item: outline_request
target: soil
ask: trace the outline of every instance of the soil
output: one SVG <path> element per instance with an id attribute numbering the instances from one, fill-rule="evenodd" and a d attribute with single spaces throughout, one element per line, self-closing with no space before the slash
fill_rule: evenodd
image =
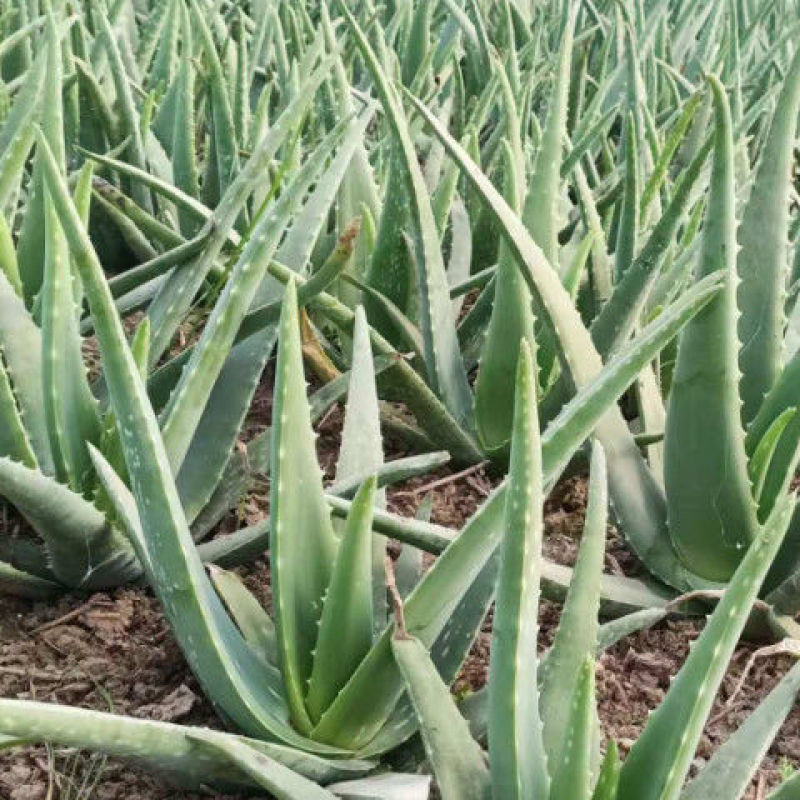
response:
<path id="1" fill-rule="evenodd" d="M 123 587 L 106 595 L 65 596 L 54 602 L 34 602 L 0 596 L 0 696 L 37 699 L 170 721 L 218 727 L 222 725 L 193 679 L 150 591 Z M 650 710 L 658 705 L 703 623 L 681 618 L 625 638 L 600 658 L 597 673 L 598 704 L 605 732 L 625 751 L 640 732 Z M 200 800 L 198 795 L 177 792 L 155 777 L 115 760 L 41 746 L 14 750 L 0 756 L 0 800 Z M 736 691 L 738 680 L 756 647 L 742 643 L 736 653 L 697 753 L 699 764 L 736 728 L 791 665 L 786 656 L 758 658 L 740 691 Z M 393 488 L 388 495 L 391 510 L 413 516 L 424 497 L 433 496 L 432 521 L 458 528 L 490 493 L 494 480 L 482 467 L 459 477 L 445 468 Z M 586 498 L 586 481 L 578 476 L 560 484 L 546 503 L 545 551 L 548 557 L 565 564 L 574 563 L 581 532 Z M 800 764 L 800 709 L 793 711 L 782 728 L 751 789 L 748 800 L 761 800 L 783 772 Z M 490 614 L 457 683 L 457 691 L 482 687 L 487 678 L 491 623 Z M 328 479 L 333 475 L 342 415 L 340 408 L 325 417 L 319 426 L 318 453 Z M 219 526 L 225 532 L 263 517 L 268 510 L 264 486 Z M 606 571 L 630 573 L 637 567 L 614 529 L 609 527 Z M 269 608 L 269 567 L 266 558 L 240 571 L 249 586 Z M 267 425 L 270 409 L 267 376 L 255 402 L 249 435 Z M 560 612 L 557 605 L 543 600 L 540 618 L 542 647 L 550 642 Z M 391 456 L 403 454 L 396 446 Z"/>

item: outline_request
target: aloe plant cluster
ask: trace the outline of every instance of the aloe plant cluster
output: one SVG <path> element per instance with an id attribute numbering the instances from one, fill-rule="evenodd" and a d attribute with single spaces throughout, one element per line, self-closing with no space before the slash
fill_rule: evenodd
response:
<path id="1" fill-rule="evenodd" d="M 143 581 L 155 592 L 193 673 L 235 734 L 0 699 L 0 745 L 47 740 L 133 758 L 190 787 L 268 791 L 278 798 L 427 797 L 432 773 L 444 798 L 616 800 L 741 797 L 800 688 L 794 668 L 693 780 L 686 782 L 699 738 L 734 648 L 759 596 L 767 600 L 770 632 L 792 633 L 800 600 L 798 516 L 790 486 L 798 462 L 797 340 L 800 227 L 791 177 L 800 97 L 800 61 L 784 19 L 798 16 L 794 3 L 445 0 L 379 3 L 194 0 L 25 0 L 0 15 L 0 495 L 29 525 L 31 536 L 0 533 L 0 589 L 32 597 Z M 603 742 L 594 702 L 595 656 L 627 633 L 665 618 L 678 594 L 697 589 L 726 589 L 672 688 L 621 765 L 614 742 Z M 449 461 L 462 465 L 490 461 L 500 485 L 459 532 L 386 512 L 384 487 Z M 589 466 L 591 500 L 574 571 L 542 557 L 542 501 L 565 472 Z M 449 691 L 493 603 L 494 623 L 489 685 L 456 705 Z M 335 480 L 325 485 L 317 459 L 313 424 L 336 402 L 347 398 Z M 208 538 L 223 517 L 262 482 L 269 477 L 269 517 L 227 536 Z M 645 570 L 636 578 L 601 573 L 608 510 Z M 274 609 L 268 614 L 228 567 L 269 555 Z M 538 592 L 564 599 L 563 617 L 552 649 L 537 656 Z M 252 436 L 246 420 L 257 387 L 274 354 L 270 427 Z M 414 454 L 386 462 L 384 432 Z M 402 542 L 400 556 L 390 558 L 386 537 Z M 796 778 L 774 796 L 794 797 Z M 321 386 L 308 393 L 306 368 Z"/>

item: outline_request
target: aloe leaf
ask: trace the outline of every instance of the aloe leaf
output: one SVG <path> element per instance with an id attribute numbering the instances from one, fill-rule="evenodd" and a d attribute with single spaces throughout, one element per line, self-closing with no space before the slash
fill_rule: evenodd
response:
<path id="1" fill-rule="evenodd" d="M 408 599 L 404 610 L 408 629 L 429 645 L 440 636 L 452 612 L 480 574 L 479 587 L 493 586 L 497 562 L 491 559 L 501 535 L 501 509 L 504 492 L 502 488 L 492 496 L 461 533 L 445 550 Z M 545 485 L 552 485 L 566 462 L 590 433 L 601 416 L 641 369 L 638 358 L 653 359 L 647 346 L 660 350 L 664 340 L 654 343 L 654 337 L 671 337 L 717 288 L 708 283 L 693 288 L 692 292 L 703 291 L 706 297 L 699 303 L 697 294 L 676 318 L 666 312 L 643 331 L 641 342 L 635 341 L 619 354 L 594 384 L 585 388 L 582 395 L 566 407 L 556 421 L 545 431 L 542 441 Z M 364 740 L 377 731 L 399 695 L 396 676 L 387 660 L 385 632 L 316 728 L 319 736 L 349 735 L 360 730 Z M 457 620 L 461 637 L 458 649 L 448 648 L 448 657 L 458 666 L 486 612 L 477 602 L 470 614 Z M 628 595 L 634 608 L 659 604 L 659 595 L 638 587 Z M 566 587 L 571 575 L 570 570 L 544 566 L 546 578 L 549 569 Z M 378 685 L 382 685 L 381 702 L 363 703 Z M 375 517 L 376 526 L 383 518 L 380 512 Z M 441 543 L 447 544 L 447 536 L 438 538 Z M 491 601 L 491 589 L 486 604 Z"/>
<path id="2" fill-rule="evenodd" d="M 29 438 L 22 421 L 17 403 L 2 357 L 0 355 L 0 456 L 7 457 L 28 467 L 35 469 L 38 465 Z"/>
<path id="3" fill-rule="evenodd" d="M 741 345 L 739 363 L 741 370 L 740 389 L 742 400 L 741 416 L 745 426 L 754 418 L 763 399 L 775 383 L 781 366 L 785 290 L 788 268 L 786 243 L 788 239 L 789 213 L 788 196 L 800 98 L 800 51 L 787 72 L 760 161 L 754 184 L 738 231 L 739 251 L 737 266 L 740 281 L 737 297 L 739 310 L 738 334 Z"/>
<path id="4" fill-rule="evenodd" d="M 376 483 L 373 477 L 363 485 L 354 499 L 342 534 L 330 583 L 324 601 L 306 700 L 306 704 L 312 720 L 317 720 L 346 682 L 372 644 L 373 622 L 373 585 L 372 537 L 371 525 Z"/>
<path id="5" fill-rule="evenodd" d="M 22 297 L 22 286 L 19 274 L 18 266 L 14 243 L 9 226 L 4 217 L 0 215 L 0 272 L 2 272 L 6 279 L 18 296 Z"/>
<path id="6" fill-rule="evenodd" d="M 53 473 L 53 463 L 44 409 L 41 351 L 41 333 L 25 308 L 22 300 L 16 293 L 3 272 L 0 276 L 0 344 L 7 373 L 14 390 L 15 398 L 39 466 L 44 472 Z"/>
<path id="7" fill-rule="evenodd" d="M 607 357 L 629 337 L 642 311 L 643 306 L 656 279 L 672 240 L 691 200 L 692 192 L 701 173 L 714 141 L 710 139 L 682 174 L 680 180 L 674 188 L 671 201 L 638 254 L 591 325 L 592 338 L 600 354 Z"/>
<path id="8" fill-rule="evenodd" d="M 277 326 L 271 326 L 235 343 L 228 354 L 210 393 L 187 450 L 186 455 L 176 477 L 176 483 L 188 522 L 192 524 L 206 506 L 218 486 L 237 440 L 265 365 L 274 349 L 277 338 Z"/>
<path id="9" fill-rule="evenodd" d="M 736 326 L 735 217 L 733 175 L 733 147 L 729 104 L 719 80 L 709 77 L 716 111 L 715 153 L 709 200 L 705 218 L 703 246 L 697 266 L 698 278 L 721 269 L 725 273 L 725 287 L 704 312 L 691 321 L 681 335 L 669 399 L 664 445 L 665 473 L 671 539 L 682 560 L 698 575 L 711 580 L 725 581 L 729 578 L 759 528 L 747 473 L 744 436 L 740 421 Z"/>
<path id="10" fill-rule="evenodd" d="M 363 143 L 364 134 L 373 116 L 374 108 L 368 105 L 359 115 L 352 117 L 352 122 L 347 128 L 332 160 L 300 211 L 295 217 L 276 255 L 276 261 L 306 276 L 309 271 L 308 267 L 314 247 L 323 229 L 330 209 L 359 145 Z M 358 235 L 361 229 L 361 219 L 355 215 L 342 226 L 338 245 L 350 255 L 358 246 Z M 269 304 L 282 294 L 279 282 L 270 276 L 263 280 L 254 302 L 254 307 Z M 313 158 L 322 161 L 321 143 Z M 320 276 L 321 268 L 310 277 L 314 280 Z M 345 270 L 349 267 L 345 262 L 341 268 Z"/>
<path id="11" fill-rule="evenodd" d="M 555 83 L 552 94 L 552 99 L 535 163 L 533 174 L 528 186 L 522 218 L 534 242 L 538 245 L 551 266 L 558 269 L 558 208 L 561 196 L 560 173 L 568 110 L 570 75 L 576 12 L 570 12 L 568 20 L 561 33 L 561 40 L 557 58 Z"/>
<path id="12" fill-rule="evenodd" d="M 147 166 L 138 112 L 135 105 L 128 73 L 118 44 L 117 37 L 106 15 L 101 13 L 94 13 L 93 18 L 98 26 L 107 55 L 111 73 L 114 83 L 120 116 L 125 136 L 129 138 L 129 144 L 126 152 L 133 166 L 144 170 Z M 152 203 L 149 193 L 140 185 L 134 184 L 132 188 L 134 200 L 146 210 L 152 209 Z"/>
<path id="13" fill-rule="evenodd" d="M 99 263 L 43 137 L 38 136 L 48 188 L 71 247 L 73 257 L 81 275 L 94 320 L 113 408 L 120 424 L 124 452 L 148 549 L 139 558 L 145 565 L 152 564 L 148 575 L 195 673 L 222 710 L 244 730 L 321 752 L 332 749 L 306 740 L 289 725 L 280 688 L 270 681 L 257 657 L 247 647 L 213 589 L 196 552 L 180 503 L 152 408 L 132 356 Z"/>
<path id="14" fill-rule="evenodd" d="M 800 772 L 795 772 L 792 776 L 785 781 L 773 792 L 769 794 L 767 800 L 796 800 L 800 795 Z"/>
<path id="15" fill-rule="evenodd" d="M 216 203 L 232 183 L 239 168 L 238 150 L 228 84 L 219 55 L 213 41 L 212 35 L 202 11 L 194 0 L 189 3 L 193 24 L 198 31 L 203 52 L 210 71 L 209 81 L 210 85 L 211 124 L 213 131 L 213 150 L 208 156 L 215 161 L 216 174 L 218 175 L 220 195 L 209 198 L 212 204 Z"/>
<path id="16" fill-rule="evenodd" d="M 327 787 L 342 800 L 427 800 L 430 793 L 431 777 L 427 775 L 396 773 L 381 773 L 352 781 L 338 782 Z"/>
<path id="17" fill-rule="evenodd" d="M 764 488 L 768 473 L 779 443 L 787 427 L 796 416 L 797 408 L 791 407 L 782 412 L 773 422 L 759 442 L 748 464 L 748 469 L 753 489 L 753 497 L 759 505 L 760 516 L 762 507 L 766 507 L 768 516 L 775 498 L 771 492 L 769 498 L 764 498 Z M 762 505 L 763 499 L 767 501 Z"/>
<path id="18" fill-rule="evenodd" d="M 186 736 L 197 748 L 199 758 L 208 757 L 209 753 L 222 755 L 231 761 L 235 767 L 248 776 L 255 785 L 266 790 L 277 800 L 335 800 L 335 796 L 331 792 L 302 776 L 243 741 L 232 737 L 217 737 L 195 732 Z"/>
<path id="19" fill-rule="evenodd" d="M 272 619 L 236 573 L 227 571 L 210 564 L 208 568 L 210 576 L 216 590 L 222 599 L 250 647 L 254 649 L 267 665 L 276 666 L 278 661 L 275 627 Z"/>
<path id="20" fill-rule="evenodd" d="M 516 382 L 516 393 L 508 484 L 506 489 L 504 526 L 506 530 L 501 549 L 494 617 L 489 679 L 489 759 L 493 796 L 511 799 L 548 796 L 549 784 L 537 685 L 536 639 L 538 634 L 539 576 L 543 525 L 542 516 L 543 498 L 541 452 L 536 404 L 536 377 L 531 349 L 523 338 L 520 348 Z"/>
<path id="21" fill-rule="evenodd" d="M 336 546 L 336 540 L 322 488 L 321 471 L 317 462 L 304 379 L 295 284 L 290 281 L 285 292 L 281 318 L 273 413 L 271 469 L 272 473 L 270 509 L 271 520 L 270 549 L 277 634 L 287 699 L 294 722 L 308 733 L 313 727 L 304 702 L 306 683 L 311 675 L 319 621 L 323 608 L 323 599 L 330 583 Z M 301 495 L 294 490 L 299 481 L 305 490 Z"/>
<path id="22" fill-rule="evenodd" d="M 512 251 L 504 241 L 500 245 L 491 316 L 481 352 L 481 358 L 475 385 L 475 409 L 477 430 L 482 445 L 489 454 L 503 456 L 507 454 L 514 415 L 514 385 L 515 363 L 518 357 L 510 343 L 524 339 L 533 347 L 534 337 L 534 320 L 530 293 L 516 265 Z M 511 149 L 506 147 L 504 161 L 505 195 L 510 206 L 519 212 L 525 188 L 522 165 Z"/>
<path id="23" fill-rule="evenodd" d="M 48 741 L 65 746 L 88 748 L 119 757 L 133 759 L 187 787 L 199 790 L 209 786 L 231 791 L 257 788 L 258 784 L 228 753 L 228 745 L 246 747 L 315 783 L 324 783 L 356 777 L 368 771 L 372 765 L 368 762 L 351 760 L 328 760 L 282 746 L 203 728 L 134 718 L 54 704 L 8 699 L 1 699 L 0 704 L 0 727 L 6 735 L 14 735 L 29 741 Z M 202 742 L 207 746 L 200 748 L 197 742 Z"/>
<path id="24" fill-rule="evenodd" d="M 474 463 L 482 459 L 481 453 L 469 434 L 456 421 L 441 401 L 397 351 L 374 328 L 370 328 L 370 341 L 374 352 L 379 356 L 395 358 L 394 366 L 382 375 L 380 383 L 386 399 L 398 399 L 405 403 L 423 428 L 435 442 L 449 451 L 457 462 Z M 351 310 L 327 293 L 321 292 L 309 300 L 309 306 L 321 314 L 348 335 L 352 335 L 355 316 Z M 273 275 L 284 283 L 297 274 L 273 262 L 268 268 Z M 303 284 L 298 278 L 298 283 L 302 290 Z"/>
<path id="25" fill-rule="evenodd" d="M 340 486 L 342 482 L 364 479 L 368 475 L 377 473 L 384 463 L 380 421 L 380 412 L 367 321 L 362 307 L 357 307 L 354 329 L 350 377 L 340 449 L 336 469 L 336 481 Z M 371 542 L 372 606 L 375 633 L 379 633 L 386 624 L 386 591 L 384 574 L 386 553 L 386 541 L 376 535 Z M 385 492 L 381 491 L 374 497 L 377 507 L 385 507 Z"/>
<path id="26" fill-rule="evenodd" d="M 457 709 L 448 688 L 441 679 L 423 644 L 417 639 L 400 632 L 392 638 L 392 651 L 420 721 L 421 732 L 427 755 L 432 764 L 442 800 L 489 800 L 492 791 L 483 753 L 470 734 L 468 725 Z"/>
<path id="27" fill-rule="evenodd" d="M 345 275 L 345 280 L 361 291 L 366 308 L 371 309 L 370 317 L 375 318 L 376 312 L 380 312 L 378 323 L 398 348 L 409 353 L 422 364 L 424 360 L 423 352 L 424 348 L 422 335 L 417 327 L 390 298 L 374 287 Z"/>
<path id="28" fill-rule="evenodd" d="M 794 705 L 800 686 L 800 665 L 795 665 L 743 723 L 712 756 L 680 794 L 680 800 L 726 800 L 743 796 L 755 772 L 786 717 Z"/>
<path id="29" fill-rule="evenodd" d="M 0 561 L 0 590 L 2 594 L 36 600 L 50 599 L 60 594 L 63 590 L 61 586 L 44 578 L 22 571 L 3 561 Z"/>
<path id="30" fill-rule="evenodd" d="M 570 763 L 569 742 L 574 733 L 570 698 L 577 698 L 581 695 L 580 686 L 587 659 L 592 659 L 597 645 L 599 611 L 608 504 L 606 481 L 605 456 L 601 446 L 595 445 L 591 458 L 589 499 L 580 551 L 555 638 L 542 671 L 540 708 L 544 727 L 544 745 L 554 778 L 557 770 L 567 770 Z M 574 795 L 554 793 L 554 796 L 586 796 L 575 788 Z"/>
<path id="31" fill-rule="evenodd" d="M 626 120 L 624 144 L 625 158 L 624 188 L 615 255 L 615 272 L 618 284 L 633 262 L 639 225 L 639 200 L 638 155 L 637 133 L 634 115 L 629 113 Z"/>
<path id="32" fill-rule="evenodd" d="M 612 740 L 607 745 L 606 753 L 600 769 L 599 777 L 593 793 L 591 800 L 616 800 L 619 777 L 620 764 L 617 746 Z"/>
<path id="33" fill-rule="evenodd" d="M 675 800 L 679 795 L 712 704 L 762 581 L 783 539 L 795 506 L 795 497 L 787 494 L 779 500 L 757 539 L 753 542 L 730 582 L 726 591 L 658 709 L 650 716 L 643 732 L 637 740 L 622 767 L 617 800 Z"/>
<path id="34" fill-rule="evenodd" d="M 16 173 L 22 170 L 22 164 L 33 142 L 29 143 L 23 156 L 27 141 L 33 133 L 31 125 L 38 117 L 40 112 L 47 64 L 47 48 L 42 48 L 34 63 L 26 72 L 23 83 L 7 116 L 0 129 L 0 173 L 2 177 L 0 197 L 0 207 L 4 207 L 15 189 L 17 180 Z"/>
<path id="35" fill-rule="evenodd" d="M 399 97 L 394 87 L 390 84 L 365 36 L 345 5 L 339 4 L 370 72 L 380 97 L 398 149 L 398 164 L 402 167 L 406 191 L 410 200 L 421 307 L 420 311 L 428 378 L 432 386 L 458 423 L 468 429 L 472 428 L 472 397 L 458 346 L 447 284 L 447 279 L 431 204 Z"/>
<path id="36" fill-rule="evenodd" d="M 100 435 L 100 422 L 94 399 L 91 394 L 82 355 L 82 342 L 78 328 L 68 247 L 51 199 L 45 191 L 44 204 L 44 271 L 41 297 L 42 343 L 41 355 L 44 410 L 55 466 L 55 477 L 80 493 L 87 488 L 87 474 L 92 469 L 85 442 L 98 442 Z M 44 98 L 43 129 L 62 169 L 66 162 L 63 133 L 61 52 L 54 19 L 49 15 L 47 25 L 48 57 L 48 82 Z"/>
<path id="37" fill-rule="evenodd" d="M 591 765 L 594 740 L 596 711 L 594 686 L 595 678 L 593 657 L 587 657 L 581 664 L 571 701 L 567 698 L 562 699 L 568 702 L 564 746 L 559 759 L 551 763 L 552 782 L 551 791 L 553 797 L 589 798 L 591 789 Z"/>

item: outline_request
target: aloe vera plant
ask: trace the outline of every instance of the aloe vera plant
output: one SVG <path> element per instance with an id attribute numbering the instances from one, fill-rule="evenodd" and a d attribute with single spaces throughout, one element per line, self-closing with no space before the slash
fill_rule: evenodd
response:
<path id="1" fill-rule="evenodd" d="M 597 616 L 606 522 L 606 458 L 600 444 L 592 452 L 589 502 L 580 553 L 553 646 L 537 660 L 535 637 L 538 606 L 538 578 L 541 568 L 542 462 L 536 415 L 534 364 L 529 349 L 523 344 L 519 363 L 510 474 L 505 507 L 506 532 L 502 543 L 488 690 L 487 707 L 488 770 L 485 756 L 421 641 L 400 626 L 394 635 L 392 650 L 419 718 L 426 753 L 444 798 L 571 798 L 579 799 L 742 797 L 760 760 L 800 690 L 800 667 L 794 666 L 762 704 L 687 784 L 686 778 L 716 692 L 762 581 L 786 533 L 795 505 L 795 497 L 785 496 L 761 529 L 679 673 L 621 765 L 615 744 L 607 742 L 605 758 L 598 760 L 601 736 L 594 704 L 594 662 L 598 636 Z"/>

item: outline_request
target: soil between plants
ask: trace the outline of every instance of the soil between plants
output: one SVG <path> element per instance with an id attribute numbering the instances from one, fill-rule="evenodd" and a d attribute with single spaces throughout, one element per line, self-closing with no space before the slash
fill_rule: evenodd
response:
<path id="1" fill-rule="evenodd" d="M 222 727 L 192 676 L 150 591 L 123 587 L 113 592 L 86 596 L 68 595 L 52 602 L 33 602 L 0 596 L 0 696 L 34 699 L 181 723 Z M 701 620 L 672 620 L 622 640 L 599 659 L 597 674 L 598 703 L 605 734 L 616 739 L 624 752 L 641 730 L 650 711 L 659 704 L 703 624 Z M 177 791 L 159 778 L 120 761 L 40 745 L 0 754 L 0 800 L 199 800 L 201 795 Z M 729 702 L 755 646 L 740 643 L 697 752 L 698 764 L 733 732 L 791 665 L 786 656 L 757 659 L 741 690 Z M 483 468 L 453 480 L 454 470 L 445 468 L 390 489 L 390 510 L 412 516 L 425 496 L 433 495 L 433 521 L 457 528 L 474 512 L 492 488 L 493 481 Z M 585 512 L 586 482 L 580 476 L 561 483 L 546 503 L 544 549 L 549 558 L 571 566 L 575 560 Z M 747 800 L 761 800 L 783 771 L 800 765 L 800 707 L 788 717 L 751 787 Z M 490 614 L 455 687 L 459 691 L 480 688 L 487 679 L 491 624 Z M 333 475 L 341 424 L 341 410 L 335 410 L 319 425 L 318 454 L 328 477 Z M 262 486 L 219 526 L 221 534 L 264 517 L 268 510 L 268 489 Z M 637 566 L 614 529 L 609 527 L 606 571 L 631 574 Z M 267 608 L 270 604 L 268 556 L 239 571 Z M 558 605 L 543 600 L 540 617 L 540 646 L 549 644 L 559 616 Z M 263 427 L 269 416 L 269 393 L 264 386 L 255 400 L 249 434 Z M 402 448 L 393 447 L 390 458 L 402 454 Z M 0 524 L 17 525 L 12 519 L 3 518 Z M 214 794 L 215 800 L 238 800 Z"/>

